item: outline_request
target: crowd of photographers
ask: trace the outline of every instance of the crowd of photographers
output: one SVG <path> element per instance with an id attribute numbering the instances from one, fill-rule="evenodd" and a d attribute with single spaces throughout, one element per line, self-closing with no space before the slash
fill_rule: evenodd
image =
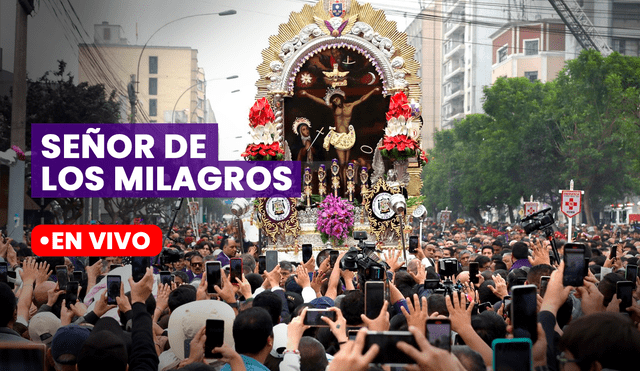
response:
<path id="1" fill-rule="evenodd" d="M 548 370 L 638 370 L 640 349 L 640 281 L 637 274 L 640 226 L 584 227 L 573 237 L 576 244 L 566 245 L 561 232 L 553 236 L 556 252 L 540 229 L 529 236 L 520 227 L 455 225 L 443 230 L 432 224 L 411 239 L 406 260 L 400 248 L 381 251 L 379 245 L 363 242 L 347 251 L 323 250 L 303 262 L 301 246 L 276 262 L 267 260 L 258 244 L 232 237 L 236 231 L 219 223 L 202 224 L 198 230 L 175 228 L 161 257 L 151 258 L 151 266 L 136 274 L 134 258 L 105 257 L 93 263 L 85 258 L 37 258 L 30 252 L 28 239 L 20 243 L 0 239 L 0 268 L 7 267 L 0 281 L 0 356 L 7 344 L 46 343 L 46 370 L 291 370 L 370 370 L 405 368 L 411 370 L 484 370 L 491 369 Z M 0 358 L 0 370 L 15 369 L 18 361 Z M 216 282 L 210 282 L 209 266 L 220 267 Z M 565 257 L 580 252 L 581 265 Z M 61 286 L 58 277 L 67 275 L 66 281 L 79 283 Z M 628 285 L 631 299 L 618 297 Z M 111 286 L 108 277 L 118 277 L 118 286 Z M 527 289 L 531 296 L 519 295 Z"/>

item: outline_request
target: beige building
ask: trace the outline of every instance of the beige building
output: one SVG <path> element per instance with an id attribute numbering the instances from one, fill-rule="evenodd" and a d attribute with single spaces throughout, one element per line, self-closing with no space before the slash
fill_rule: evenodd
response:
<path id="1" fill-rule="evenodd" d="M 134 77 L 137 94 L 137 113 L 134 122 L 145 123 L 197 122 L 202 123 L 212 114 L 207 112 L 206 86 L 204 69 L 198 67 L 197 50 L 187 47 L 165 47 L 151 46 L 129 45 L 126 39 L 122 37 L 122 28 L 118 25 L 113 25 L 105 22 L 94 26 L 94 44 L 79 44 L 79 81 L 94 84 L 103 83 L 109 92 L 115 89 L 117 97 L 122 102 L 121 122 L 131 122 L 131 108 L 129 102 L 128 85 Z"/>
<path id="2" fill-rule="evenodd" d="M 442 24 L 435 16 L 441 14 L 442 2 L 435 1 L 430 3 L 408 27 L 405 31 L 408 36 L 408 43 L 416 49 L 415 59 L 421 64 L 418 73 L 421 78 L 422 86 L 421 115 L 423 122 L 421 135 L 423 149 L 430 149 L 434 147 L 434 133 L 440 130 L 441 124 L 442 58 L 441 52 Z"/>
<path id="3" fill-rule="evenodd" d="M 565 37 L 566 33 L 564 24 L 559 19 L 535 22 L 511 22 L 506 24 L 497 31 L 491 35 L 492 45 L 492 78 L 490 82 L 494 83 L 499 77 L 526 77 L 533 81 L 539 80 L 544 83 L 555 79 L 560 71 L 564 67 L 565 57 Z"/>

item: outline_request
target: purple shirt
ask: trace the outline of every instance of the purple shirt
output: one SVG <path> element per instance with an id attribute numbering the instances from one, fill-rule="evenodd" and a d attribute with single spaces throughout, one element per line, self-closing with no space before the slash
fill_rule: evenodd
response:
<path id="1" fill-rule="evenodd" d="M 511 271 L 515 269 L 521 268 L 524 267 L 532 267 L 528 259 L 520 259 L 513 263 L 513 264 L 510 270 Z"/>
<path id="2" fill-rule="evenodd" d="M 221 267 L 223 267 L 230 264 L 230 259 L 225 253 L 221 252 L 217 257 L 216 260 L 220 262 L 221 263 Z"/>

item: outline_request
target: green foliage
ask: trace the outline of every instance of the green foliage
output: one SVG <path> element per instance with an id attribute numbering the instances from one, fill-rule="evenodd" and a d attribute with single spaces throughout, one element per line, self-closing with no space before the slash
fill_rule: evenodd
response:
<path id="1" fill-rule="evenodd" d="M 527 78 L 500 78 L 490 87 L 485 88 L 484 109 L 486 114 L 470 115 L 455 124 L 453 129 L 435 133 L 435 148 L 429 151 L 429 165 L 423 168 L 425 205 L 433 210 L 440 210 L 447 206 L 460 215 L 479 217 L 479 212 L 492 207 L 517 207 L 522 196 L 527 200 L 530 194 L 559 208 L 557 190 L 567 188 L 571 178 L 575 180 L 576 188 L 585 190 L 585 211 L 590 212 L 590 201 L 597 204 L 608 203 L 627 194 L 639 191 L 640 148 L 637 144 L 640 137 L 640 58 L 625 57 L 615 53 L 605 59 L 595 51 L 585 51 L 576 59 L 568 62 L 556 80 L 544 84 L 540 82 L 531 83 Z"/>
<path id="2" fill-rule="evenodd" d="M 66 63 L 58 60 L 58 68 L 51 79 L 48 72 L 35 81 L 28 79 L 27 85 L 26 150 L 30 150 L 31 142 L 31 123 L 114 123 L 120 121 L 119 112 L 119 104 L 116 100 L 114 91 L 108 97 L 103 85 L 90 85 L 86 82 L 75 85 L 73 77 L 70 73 L 65 73 Z M 11 127 L 11 99 L 3 96 L 0 102 L 0 129 L 3 140 L 0 144 L 0 150 L 6 150 L 9 146 L 8 140 Z"/>

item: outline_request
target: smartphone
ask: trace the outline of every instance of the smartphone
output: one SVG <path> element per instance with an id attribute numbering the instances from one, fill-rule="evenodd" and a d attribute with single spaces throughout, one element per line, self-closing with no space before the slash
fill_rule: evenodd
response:
<path id="1" fill-rule="evenodd" d="M 0 262 L 0 282 L 8 283 L 8 263 L 6 262 Z"/>
<path id="2" fill-rule="evenodd" d="M 510 318 L 512 309 L 512 297 L 509 295 L 508 295 L 503 298 L 504 307 L 503 312 L 503 316 L 506 320 L 506 318 Z"/>
<path id="3" fill-rule="evenodd" d="M 365 339 L 363 354 L 367 352 L 370 347 L 375 343 L 380 347 L 378 353 L 371 364 L 385 364 L 394 367 L 401 367 L 408 364 L 414 364 L 417 362 L 402 351 L 397 348 L 396 344 L 401 341 L 405 342 L 419 349 L 414 337 L 409 331 L 369 331 Z"/>
<path id="4" fill-rule="evenodd" d="M 625 271 L 625 280 L 628 281 L 632 282 L 634 290 L 636 287 L 636 280 L 638 273 L 638 266 L 633 264 L 627 264 Z"/>
<path id="5" fill-rule="evenodd" d="M 229 278 L 231 283 L 235 285 L 238 285 L 236 278 L 242 281 L 243 268 L 242 259 L 240 258 L 231 258 L 230 261 L 230 274 Z"/>
<path id="6" fill-rule="evenodd" d="M 444 319 L 428 318 L 426 323 L 427 337 L 429 342 L 434 346 L 439 348 L 444 349 L 450 352 L 451 350 L 451 324 L 449 319 Z"/>
<path id="7" fill-rule="evenodd" d="M 266 268 L 266 256 L 264 255 L 260 255 L 258 258 L 258 266 L 259 268 L 258 273 L 261 275 L 265 272 Z"/>
<path id="8" fill-rule="evenodd" d="M 267 272 L 271 272 L 278 264 L 279 263 L 278 258 L 278 252 L 275 250 L 269 250 L 267 251 L 266 252 L 266 264 L 265 268 Z"/>
<path id="9" fill-rule="evenodd" d="M 565 245 L 564 252 L 564 260 L 565 264 L 563 278 L 563 286 L 582 286 L 585 272 L 584 249 L 578 248 L 567 248 Z"/>
<path id="10" fill-rule="evenodd" d="M 384 274 L 385 272 L 383 268 L 379 266 L 371 266 L 369 272 L 369 280 L 372 281 L 383 281 L 384 279 Z"/>
<path id="11" fill-rule="evenodd" d="M 117 303 L 116 299 L 120 294 L 121 280 L 121 276 L 117 275 L 107 275 L 107 304 L 112 305 L 118 304 Z"/>
<path id="12" fill-rule="evenodd" d="M 612 247 L 611 245 L 609 257 L 611 259 L 615 259 L 617 256 L 617 245 L 613 245 Z"/>
<path id="13" fill-rule="evenodd" d="M 632 281 L 617 281 L 616 284 L 616 294 L 617 298 L 621 300 L 619 307 L 620 312 L 627 313 L 626 309 L 632 305 L 633 285 Z"/>
<path id="14" fill-rule="evenodd" d="M 419 237 L 417 236 L 410 236 L 409 239 L 409 248 L 408 252 L 412 254 L 415 254 L 417 251 L 419 244 Z"/>
<path id="15" fill-rule="evenodd" d="M 58 284 L 60 290 L 66 290 L 66 286 L 69 281 L 68 276 L 68 271 L 66 266 L 64 265 L 58 265 L 55 270 Z"/>
<path id="16" fill-rule="evenodd" d="M 324 316 L 334 321 L 336 320 L 336 312 L 327 310 L 321 309 L 308 308 L 304 319 L 302 324 L 317 327 L 327 327 L 329 326 L 320 318 Z"/>
<path id="17" fill-rule="evenodd" d="M 171 285 L 172 281 L 173 283 L 173 278 L 170 271 L 161 271 L 160 273 L 159 271 L 160 279 L 160 283 L 164 285 L 164 284 Z"/>
<path id="18" fill-rule="evenodd" d="M 312 244 L 303 244 L 302 247 L 302 261 L 303 263 L 307 263 L 312 257 Z"/>
<path id="19" fill-rule="evenodd" d="M 512 300 L 511 323 L 513 327 L 514 337 L 528 337 L 534 344 L 537 339 L 537 287 L 533 285 L 512 286 Z"/>
<path id="20" fill-rule="evenodd" d="M 351 340 L 355 340 L 358 332 L 358 330 L 348 330 L 348 339 Z"/>
<path id="21" fill-rule="evenodd" d="M 330 266 L 333 267 L 334 267 L 336 262 L 339 255 L 339 251 L 335 250 L 331 250 L 330 253 Z"/>
<path id="22" fill-rule="evenodd" d="M 89 257 L 89 264 L 88 262 L 89 266 L 95 265 L 94 264 L 101 260 L 101 257 L 95 257 L 91 256 L 93 257 Z"/>
<path id="23" fill-rule="evenodd" d="M 150 257 L 132 257 L 131 259 L 132 271 L 132 275 L 134 282 L 139 282 L 143 278 L 146 273 L 146 269 L 150 266 Z"/>
<path id="24" fill-rule="evenodd" d="M 225 322 L 223 320 L 211 319 L 206 319 L 206 329 L 205 331 L 206 337 L 204 349 L 205 349 L 204 354 L 205 358 L 221 358 L 223 354 L 219 353 L 213 353 L 213 349 L 217 347 L 221 347 L 224 342 L 224 326 Z"/>
<path id="25" fill-rule="evenodd" d="M 540 287 L 540 296 L 543 297 L 545 295 L 549 279 L 550 279 L 550 276 L 541 276 Z"/>
<path id="26" fill-rule="evenodd" d="M 74 271 L 73 274 L 73 281 L 80 282 L 82 281 L 83 276 L 83 272 L 79 271 Z"/>
<path id="27" fill-rule="evenodd" d="M 214 286 L 221 287 L 221 262 L 217 261 L 209 261 L 205 263 L 206 270 L 207 288 L 207 293 L 211 294 L 216 293 Z"/>
<path id="28" fill-rule="evenodd" d="M 75 281 L 69 281 L 66 286 L 65 293 L 65 300 L 66 306 L 69 310 L 71 304 L 75 304 L 77 300 L 77 298 L 79 283 Z"/>
<path id="29" fill-rule="evenodd" d="M 469 281 L 472 283 L 476 284 L 479 282 L 479 278 L 477 276 L 479 273 L 479 263 L 477 262 L 469 262 Z"/>
<path id="30" fill-rule="evenodd" d="M 438 279 L 426 279 L 424 283 L 424 289 L 428 289 L 435 290 L 439 288 L 440 284 L 440 280 Z"/>
<path id="31" fill-rule="evenodd" d="M 517 370 L 528 371 L 532 369 L 532 354 L 531 350 L 532 344 L 531 340 L 527 338 L 515 338 L 511 339 L 499 338 L 492 341 L 493 357 L 493 367 L 494 371 L 512 371 Z"/>
<path id="32" fill-rule="evenodd" d="M 385 290 L 385 286 L 384 282 L 376 281 L 369 281 L 365 283 L 365 315 L 370 319 L 374 319 L 378 317 L 384 304 Z"/>
<path id="33" fill-rule="evenodd" d="M 492 306 L 491 302 L 482 302 L 484 303 L 477 304 L 478 308 L 478 313 L 481 313 L 492 307 Z"/>

